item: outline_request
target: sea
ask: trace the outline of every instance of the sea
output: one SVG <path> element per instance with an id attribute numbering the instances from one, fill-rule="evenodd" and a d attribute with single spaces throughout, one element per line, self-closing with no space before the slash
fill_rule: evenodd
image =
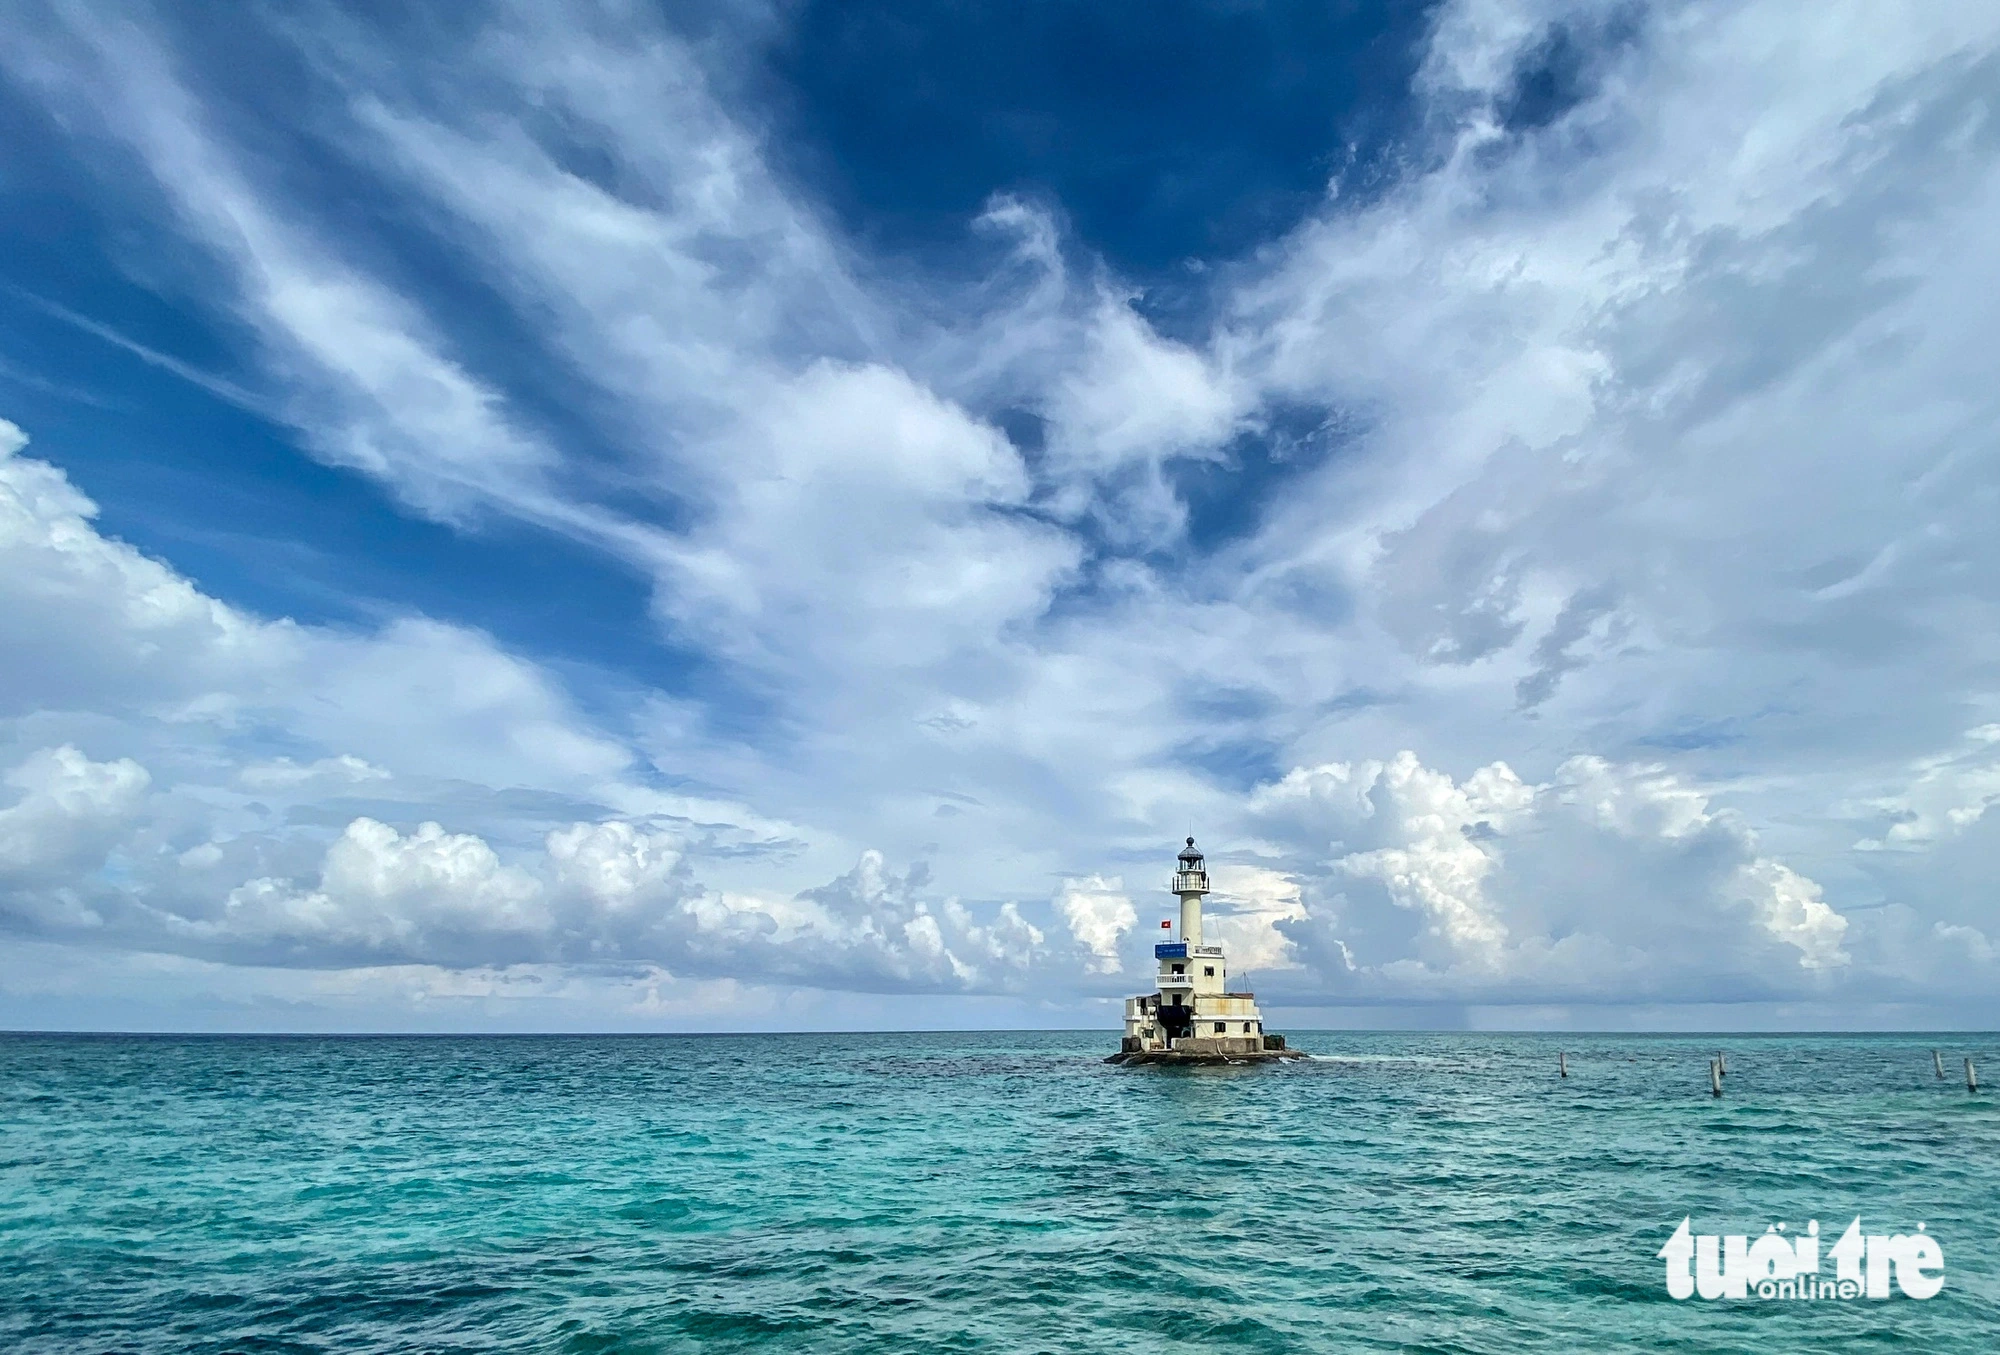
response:
<path id="1" fill-rule="evenodd" d="M 0 1349 L 20 1355 L 181 1352 L 1119 1352 L 1979 1352 L 2000 1350 L 2000 1039 L 1990 1035 L 1696 1036 L 1308 1033 L 1292 1037 L 1313 1059 L 1280 1066 L 1183 1069 L 1106 1066 L 1115 1031 L 587 1037 L 266 1037 L 0 1036 Z M 1822 1255 L 1855 1217 L 1871 1235 L 1929 1233 L 1943 1250 L 1943 1290 L 1930 1299 L 1672 1299 L 1658 1253 L 1685 1217 L 1698 1235 L 1820 1226 Z M 1991 1090 L 1966 1091 L 1965 1056 L 1991 1069 Z M 1724 1095 L 1711 1096 L 1708 1059 L 1725 1053 Z"/>

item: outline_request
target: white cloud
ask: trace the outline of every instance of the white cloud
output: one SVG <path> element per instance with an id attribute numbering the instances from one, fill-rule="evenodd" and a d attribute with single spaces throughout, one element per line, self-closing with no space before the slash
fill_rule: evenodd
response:
<path id="1" fill-rule="evenodd" d="M 1216 890 L 1204 914 L 1204 931 L 1225 946 L 1233 974 L 1240 977 L 1248 972 L 1299 968 L 1295 946 L 1281 924 L 1303 922 L 1311 916 L 1298 881 L 1283 872 L 1256 865 L 1222 862 L 1209 871 Z"/>
<path id="2" fill-rule="evenodd" d="M 451 953 L 456 941 L 471 934 L 484 941 L 545 932 L 552 926 L 535 879 L 502 865 L 490 846 L 474 835 L 446 833 L 437 823 L 424 823 L 407 837 L 370 818 L 355 819 L 327 852 L 316 889 L 301 892 L 287 882 L 268 878 L 252 880 L 230 893 L 222 919 L 212 930 L 232 941 L 302 948 L 308 955 L 364 955 L 400 959 L 465 958 Z"/>
<path id="3" fill-rule="evenodd" d="M 1012 904 L 984 911 L 922 896 L 922 874 L 896 876 L 871 852 L 847 875 L 792 900 L 714 890 L 693 880 L 686 857 L 690 842 L 727 840 L 727 822 L 669 832 L 617 819 L 554 827 L 536 851 L 510 863 L 482 836 L 426 821 L 405 832 L 370 816 L 354 816 L 314 860 L 314 833 L 289 826 L 303 812 L 321 816 L 357 793 L 434 804 L 445 787 L 473 776 L 496 789 L 468 799 L 473 815 L 506 827 L 492 803 L 500 788 L 525 784 L 555 798 L 541 816 L 559 813 L 580 795 L 664 809 L 676 800 L 622 781 L 632 756 L 579 721 L 544 675 L 471 634 L 428 622 L 394 622 L 368 637 L 255 621 L 207 598 L 163 566 L 94 531 L 92 506 L 50 468 L 21 455 L 11 427 L 0 476 L 0 592 L 62 613 L 71 647 L 97 656 L 100 682 L 81 710 L 61 706 L 78 694 L 66 679 L 11 687 L 41 707 L 13 719 L 15 729 L 123 716 L 105 737 L 142 747 L 179 774 L 155 794 L 148 771 L 130 757 L 93 761 L 69 745 L 30 753 L 6 775 L 19 796 L 0 810 L 0 905 L 16 927 L 128 948 L 177 950 L 246 965 L 341 967 L 669 963 L 678 971 L 835 988 L 998 991 L 1020 984 L 1045 938 Z M 327 752 L 232 762 L 251 718 Z M 6 606 L 11 623 L 36 623 L 29 606 Z M 115 878 L 103 870 L 113 852 L 125 858 Z"/>
<path id="4" fill-rule="evenodd" d="M 302 765 L 287 756 L 246 766 L 237 774 L 241 783 L 251 790 L 293 790 L 317 783 L 350 786 L 391 779 L 389 773 L 348 753 Z"/>
<path id="5" fill-rule="evenodd" d="M 1103 294 L 1079 326 L 1075 364 L 1054 379 L 1044 407 L 1048 421 L 1048 471 L 1055 480 L 1052 506 L 1069 517 L 1093 513 L 1123 541 L 1158 545 L 1176 540 L 1184 528 L 1182 505 L 1163 477 L 1163 463 L 1178 456 L 1218 460 L 1242 412 L 1242 398 L 1209 355 L 1160 337 L 1125 298 Z"/>
<path id="6" fill-rule="evenodd" d="M 1735 817 L 1657 767 L 1619 766 L 1590 756 L 1571 759 L 1544 785 L 1525 784 L 1504 763 L 1484 767 L 1460 782 L 1405 753 L 1384 763 L 1336 764 L 1296 770 L 1256 794 L 1252 820 L 1272 843 L 1289 844 L 1310 903 L 1275 927 L 1342 997 L 1407 992 L 1472 1001 L 1510 989 L 1556 1001 L 1625 991 L 1671 1001 L 1705 1001 L 1719 975 L 1748 992 L 1810 992 L 1814 975 L 1853 963 L 1843 944 L 1849 921 L 1825 903 L 1819 884 L 1763 853 L 1757 837 Z M 1408 943 L 1381 904 L 1417 917 L 1416 934 Z"/>
<path id="7" fill-rule="evenodd" d="M 2000 724 L 1987 723 L 1967 731 L 1958 750 L 1917 761 L 1910 784 L 1898 793 L 1870 800 L 1866 810 L 1889 819 L 1889 827 L 1881 836 L 1865 838 L 1855 844 L 1857 850 L 1920 850 L 1957 835 L 1980 820 L 1994 803 L 2000 802 Z"/>
<path id="8" fill-rule="evenodd" d="M 818 363 L 780 389 L 724 449 L 740 478 L 708 523 L 667 554 L 667 609 L 676 619 L 703 627 L 719 647 L 804 681 L 801 665 L 817 670 L 821 683 L 861 669 L 922 667 L 984 643 L 1011 622 L 1032 619 L 1079 557 L 1076 543 L 1037 523 L 1002 511 L 1024 504 L 1029 484 L 1018 454 L 1002 436 L 894 370 Z"/>
<path id="9" fill-rule="evenodd" d="M 5 784 L 19 793 L 12 804 L 0 810 L 0 874 L 15 880 L 53 874 L 59 877 L 97 866 L 124 835 L 152 780 L 144 767 L 128 758 L 93 763 L 73 746 L 38 751 L 5 774 Z"/>
<path id="10" fill-rule="evenodd" d="M 1057 386 L 1051 408 L 1060 453 L 1086 471 L 1107 469 L 1130 459 L 1212 448 L 1228 438 L 1237 404 L 1225 381 L 1198 350 L 1160 338 L 1125 300 L 1108 296 L 1101 299 L 1089 331 L 1083 366 Z"/>
<path id="11" fill-rule="evenodd" d="M 673 975 L 618 999 L 672 1009 L 674 981 L 947 993 L 1101 989 L 1137 926 L 1124 879 L 1189 829 L 1219 836 L 1217 934 L 1298 1001 L 1652 1002 L 1990 994 L 1995 590 L 1992 379 L 2000 167 L 1989 104 L 2000 26 L 1990 5 L 1842 6 L 1806 27 L 1787 5 L 1650 6 L 1613 31 L 1591 6 L 1458 0 L 1436 14 L 1401 180 L 1332 201 L 1216 278 L 1214 329 L 1167 339 L 1050 212 L 997 198 L 982 221 L 1009 248 L 989 276 L 892 280 L 764 161 L 754 126 L 702 73 L 703 52 L 620 17 L 502 12 L 426 87 L 379 60 L 365 26 L 294 25 L 325 147 L 520 325 L 530 375 L 478 368 L 476 336 L 250 154 L 196 53 L 76 11 L 28 29 L 2 61 L 60 116 L 117 138 L 226 285 L 217 309 L 254 334 L 265 383 L 321 456 L 373 475 L 415 509 L 460 524 L 492 511 L 562 531 L 645 573 L 659 622 L 759 705 L 755 733 L 723 735 L 730 697 L 672 695 L 586 718 L 552 672 L 465 629 L 414 616 L 354 634 L 249 616 L 97 531 L 85 499 L 0 427 L 0 765 L 21 769 L 14 815 L 99 803 L 35 843 L 80 843 L 34 889 L 35 924 L 195 942 L 247 962 L 367 964 L 397 994 L 495 966 L 494 993 L 566 965 L 633 964 Z M 1229 542 L 1190 541 L 1175 475 L 1284 407 L 1325 419 L 1305 455 L 1241 484 L 1248 522 Z M 1515 85 L 1556 24 L 1571 32 L 1581 98 L 1536 127 L 1509 120 Z M 1046 446 L 1018 447 L 999 428 L 1019 409 L 1045 417 Z M 588 433 L 553 436 L 520 411 L 555 405 Z M 101 790 L 127 765 L 152 778 L 126 798 Z"/>
<path id="12" fill-rule="evenodd" d="M 1477 968 L 1497 965 L 1507 939 L 1507 927 L 1484 896 L 1483 882 L 1495 859 L 1468 835 L 1477 825 L 1487 828 L 1526 807 L 1531 794 L 1508 767 L 1498 764 L 1480 770 L 1462 788 L 1443 775 L 1425 768 L 1407 751 L 1376 772 L 1380 795 L 1375 805 L 1387 814 L 1384 830 L 1401 839 L 1401 845 L 1346 855 L 1339 864 L 1350 875 L 1380 879 L 1397 905 L 1426 915 L 1425 936 L 1441 943 L 1439 958 Z"/>
<path id="13" fill-rule="evenodd" d="M 538 476 L 552 464 L 550 452 L 508 419 L 501 399 L 444 351 L 446 345 L 407 301 L 344 261 L 302 226 L 271 208 L 206 128 L 201 110 L 175 77 L 168 55 L 131 22 L 100 22 L 70 10 L 45 55 L 20 64 L 50 96 L 124 137 L 188 227 L 231 272 L 239 295 L 237 313 L 259 332 L 275 365 L 313 380 L 292 388 L 291 415 L 324 457 L 379 477 L 422 511 L 451 518 L 494 498 L 521 512 L 548 511 Z"/>
<path id="14" fill-rule="evenodd" d="M 1846 919 L 1827 906 L 1821 898 L 1821 887 L 1778 862 L 1760 859 L 1739 869 L 1739 885 L 1765 931 L 1799 951 L 1797 963 L 1805 969 L 1822 969 L 1849 964 L 1850 956 L 1839 948 L 1847 926 Z"/>
<path id="15" fill-rule="evenodd" d="M 1122 880 L 1095 876 L 1065 880 L 1056 897 L 1056 908 L 1072 936 L 1087 953 L 1086 970 L 1101 974 L 1118 974 L 1124 971 L 1120 945 L 1137 924 L 1137 913 L 1130 899 L 1122 891 Z"/>

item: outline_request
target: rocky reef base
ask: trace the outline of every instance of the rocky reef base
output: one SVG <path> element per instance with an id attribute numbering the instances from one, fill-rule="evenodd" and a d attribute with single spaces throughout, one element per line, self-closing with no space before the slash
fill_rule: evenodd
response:
<path id="1" fill-rule="evenodd" d="M 1122 1051 L 1105 1058 L 1106 1063 L 1131 1066 L 1149 1064 L 1184 1066 L 1238 1065 L 1306 1059 L 1311 1056 L 1303 1052 L 1283 1048 L 1229 1053 L 1197 1051 L 1185 1051 L 1177 1048 L 1165 1050 Z"/>

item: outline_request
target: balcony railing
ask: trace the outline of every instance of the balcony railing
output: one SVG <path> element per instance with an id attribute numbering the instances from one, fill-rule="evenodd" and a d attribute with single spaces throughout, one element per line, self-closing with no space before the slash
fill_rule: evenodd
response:
<path id="1" fill-rule="evenodd" d="M 1179 871 L 1175 873 L 1172 890 L 1176 893 L 1200 891 L 1206 893 L 1209 889 L 1208 877 L 1205 871 Z"/>

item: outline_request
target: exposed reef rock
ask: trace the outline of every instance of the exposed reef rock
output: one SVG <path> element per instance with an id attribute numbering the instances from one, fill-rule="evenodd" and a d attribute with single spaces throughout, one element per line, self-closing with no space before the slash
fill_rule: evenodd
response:
<path id="1" fill-rule="evenodd" d="M 1311 1058 L 1306 1052 L 1287 1049 L 1284 1036 L 1267 1034 L 1258 1043 L 1262 1048 L 1248 1047 L 1252 1043 L 1240 1040 L 1188 1038 L 1177 1041 L 1167 1049 L 1144 1048 L 1138 1040 L 1128 1038 L 1120 1052 L 1105 1058 L 1107 1063 L 1127 1065 L 1156 1064 L 1207 1066 L 1256 1063 Z"/>
<path id="2" fill-rule="evenodd" d="M 1286 1049 L 1227 1053 L 1194 1051 L 1176 1048 L 1164 1050 L 1145 1050 L 1113 1054 L 1104 1059 L 1107 1063 L 1123 1065 L 1151 1064 L 1189 1066 L 1242 1065 L 1290 1060 L 1309 1059 L 1310 1055 L 1304 1052 Z"/>

